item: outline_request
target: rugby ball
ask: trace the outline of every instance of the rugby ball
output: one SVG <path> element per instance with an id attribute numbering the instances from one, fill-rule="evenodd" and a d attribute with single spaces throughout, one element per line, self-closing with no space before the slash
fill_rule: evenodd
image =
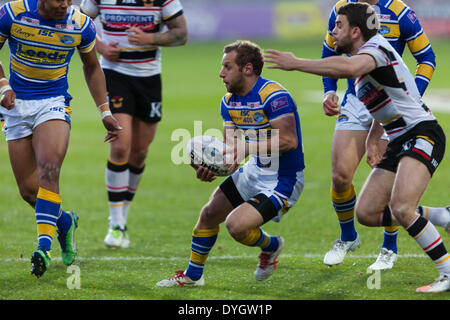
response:
<path id="1" fill-rule="evenodd" d="M 225 163 L 225 157 L 223 153 L 227 146 L 221 141 L 215 137 L 203 135 L 204 136 L 197 136 L 189 140 L 187 147 L 187 151 L 189 155 L 192 164 L 196 169 L 200 166 L 207 168 L 211 171 L 217 176 L 226 176 L 231 175 Z"/>

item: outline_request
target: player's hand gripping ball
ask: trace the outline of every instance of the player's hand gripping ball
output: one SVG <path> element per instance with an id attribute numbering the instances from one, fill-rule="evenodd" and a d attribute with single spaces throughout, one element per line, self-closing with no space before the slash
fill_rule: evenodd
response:
<path id="1" fill-rule="evenodd" d="M 200 166 L 204 167 L 208 169 L 213 172 L 217 176 L 226 176 L 230 175 L 227 164 L 226 165 L 225 157 L 223 153 L 227 146 L 221 141 L 211 136 L 197 136 L 188 141 L 187 150 L 192 164 L 196 169 Z"/>

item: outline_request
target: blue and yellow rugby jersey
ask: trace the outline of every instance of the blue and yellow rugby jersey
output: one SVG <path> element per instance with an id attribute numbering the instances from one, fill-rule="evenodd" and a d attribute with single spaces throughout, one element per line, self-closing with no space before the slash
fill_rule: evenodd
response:
<path id="1" fill-rule="evenodd" d="M 228 93 L 224 96 L 221 102 L 221 112 L 224 122 L 224 127 L 235 127 L 242 130 L 247 133 L 246 138 L 247 142 L 259 141 L 263 141 L 270 136 L 271 127 L 269 123 L 284 116 L 291 115 L 295 117 L 298 141 L 298 147 L 294 150 L 280 154 L 278 172 L 281 175 L 288 175 L 295 176 L 296 172 L 305 169 L 300 122 L 296 104 L 287 90 L 279 84 L 273 81 L 267 80 L 260 77 L 255 84 L 251 91 L 245 96 L 239 96 L 234 94 Z M 264 166 L 255 155 L 257 165 L 263 168 Z"/>
<path id="2" fill-rule="evenodd" d="M 8 39 L 10 50 L 10 83 L 18 98 L 26 100 L 43 99 L 58 96 L 65 96 L 67 101 L 71 99 L 68 89 L 67 75 L 71 58 L 76 48 L 83 53 L 88 52 L 94 48 L 96 35 L 95 26 L 91 19 L 74 8 L 70 8 L 64 20 L 46 20 L 39 15 L 37 8 L 38 0 L 19 0 L 7 3 L 0 8 L 0 43 L 4 43 Z"/>
<path id="3" fill-rule="evenodd" d="M 407 5 L 400 0 L 380 0 L 377 4 L 373 6 L 378 14 L 380 25 L 379 33 L 386 38 L 394 49 L 402 56 L 406 43 L 417 62 L 417 67 L 415 77 L 415 81 L 420 94 L 423 95 L 432 77 L 436 66 L 435 55 L 430 43 L 415 14 Z M 322 54 L 322 58 L 324 58 L 337 55 L 334 49 L 334 40 L 332 34 L 335 24 L 338 9 L 345 4 L 352 2 L 357 2 L 357 0 L 341 0 L 337 2 L 330 15 L 327 34 L 323 44 Z M 324 93 L 337 90 L 337 79 L 323 77 Z M 355 94 L 354 83 L 354 79 L 348 79 L 348 88 L 346 95 L 349 93 Z M 345 104 L 345 96 L 342 104 Z"/>

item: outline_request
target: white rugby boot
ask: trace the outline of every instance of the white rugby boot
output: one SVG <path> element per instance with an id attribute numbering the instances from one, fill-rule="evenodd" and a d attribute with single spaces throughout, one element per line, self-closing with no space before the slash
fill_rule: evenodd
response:
<path id="1" fill-rule="evenodd" d="M 369 266 L 369 269 L 374 270 L 383 270 L 392 269 L 397 259 L 397 254 L 392 251 L 385 248 L 381 248 L 380 253 L 375 261 L 376 262 Z"/>
<path id="2" fill-rule="evenodd" d="M 260 260 L 254 273 L 255 278 L 258 282 L 266 279 L 272 275 L 275 270 L 277 266 L 279 256 L 283 248 L 285 243 L 283 238 L 277 235 L 277 238 L 279 245 L 277 250 L 273 252 L 266 252 L 262 251 L 259 256 Z"/>
<path id="3" fill-rule="evenodd" d="M 323 262 L 327 265 L 330 266 L 341 264 L 340 263 L 344 260 L 345 256 L 349 251 L 353 251 L 357 248 L 359 248 L 361 243 L 359 233 L 354 241 L 343 241 L 339 239 L 335 241 L 333 248 L 325 254 Z"/>
<path id="4" fill-rule="evenodd" d="M 203 286 L 205 282 L 204 279 L 203 275 L 196 281 L 192 280 L 190 277 L 186 276 L 183 270 L 177 270 L 175 276 L 174 276 L 170 278 L 159 281 L 156 285 L 156 286 L 161 287 L 179 287 L 188 286 L 186 287 L 195 286 Z"/>
<path id="5" fill-rule="evenodd" d="M 420 287 L 416 289 L 416 292 L 425 293 L 432 293 L 449 292 L 450 290 L 450 278 L 447 276 L 441 276 L 433 282 L 431 284 Z"/>
<path id="6" fill-rule="evenodd" d="M 114 226 L 110 227 L 106 236 L 104 240 L 104 243 L 107 247 L 112 248 L 120 248 L 122 244 L 123 238 L 123 231 L 118 224 Z"/>

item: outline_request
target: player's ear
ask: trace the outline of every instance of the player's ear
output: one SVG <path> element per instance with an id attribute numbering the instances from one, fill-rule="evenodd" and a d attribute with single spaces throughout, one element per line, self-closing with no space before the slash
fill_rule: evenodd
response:
<path id="1" fill-rule="evenodd" d="M 353 27 L 351 30 L 351 35 L 353 39 L 358 39 L 361 35 L 362 37 L 362 33 L 360 28 L 358 27 Z"/>
<path id="2" fill-rule="evenodd" d="M 249 63 L 248 63 L 244 66 L 243 71 L 245 75 L 252 75 L 254 72 L 253 68 L 253 64 Z"/>

